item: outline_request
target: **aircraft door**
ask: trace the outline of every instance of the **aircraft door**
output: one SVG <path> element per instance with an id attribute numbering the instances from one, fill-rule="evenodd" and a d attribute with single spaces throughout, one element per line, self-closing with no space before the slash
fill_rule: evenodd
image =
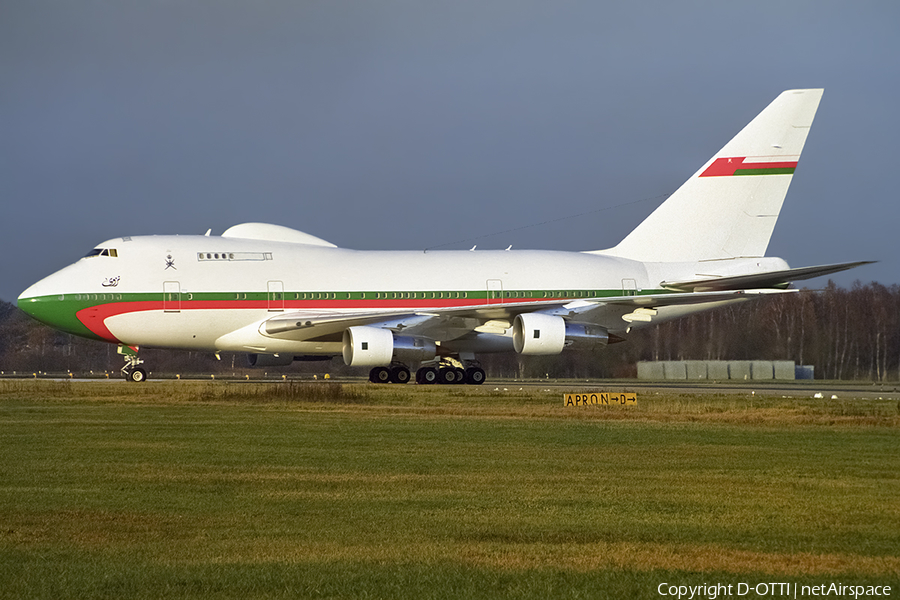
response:
<path id="1" fill-rule="evenodd" d="M 637 295 L 637 285 L 635 279 L 622 279 L 622 284 L 623 296 L 633 296 Z"/>
<path id="2" fill-rule="evenodd" d="M 278 312 L 284 310 L 284 287 L 282 281 L 269 281 L 267 284 L 267 290 L 268 310 L 271 312 Z"/>
<path id="3" fill-rule="evenodd" d="M 487 287 L 487 304 L 503 304 L 502 292 L 503 288 L 502 284 L 502 280 L 496 279 L 490 279 L 486 281 Z"/>
<path id="4" fill-rule="evenodd" d="M 180 312 L 181 306 L 181 300 L 180 283 L 176 281 L 164 281 L 163 304 L 163 311 L 169 313 L 176 313 Z"/>

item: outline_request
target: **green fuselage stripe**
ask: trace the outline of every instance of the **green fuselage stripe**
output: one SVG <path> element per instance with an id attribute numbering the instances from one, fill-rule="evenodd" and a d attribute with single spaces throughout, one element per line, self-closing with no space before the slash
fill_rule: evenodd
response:
<path id="1" fill-rule="evenodd" d="M 284 303 L 284 310 L 319 310 L 376 309 L 404 310 L 403 301 L 410 300 L 409 310 L 420 311 L 429 308 L 456 307 L 543 301 L 549 302 L 633 295 L 648 295 L 672 293 L 668 290 L 614 290 L 555 289 L 547 290 L 394 291 L 336 292 L 188 292 L 102 293 L 54 295 L 20 299 L 19 308 L 36 319 L 60 330 L 86 338 L 101 339 L 86 327 L 77 317 L 77 312 L 94 307 L 121 304 L 177 302 L 180 312 L 194 309 L 223 310 L 264 309 L 272 302 Z"/>

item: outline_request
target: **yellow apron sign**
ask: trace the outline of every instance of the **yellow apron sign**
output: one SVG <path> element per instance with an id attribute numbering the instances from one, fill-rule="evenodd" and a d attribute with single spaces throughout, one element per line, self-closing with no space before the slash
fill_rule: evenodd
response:
<path id="1" fill-rule="evenodd" d="M 570 406 L 599 405 L 636 405 L 636 393 L 624 393 L 588 392 L 586 393 L 570 393 L 564 394 L 564 406 Z"/>

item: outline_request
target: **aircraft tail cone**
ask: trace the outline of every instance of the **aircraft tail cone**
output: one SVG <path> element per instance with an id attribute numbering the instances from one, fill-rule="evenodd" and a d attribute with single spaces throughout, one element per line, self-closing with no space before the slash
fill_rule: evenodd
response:
<path id="1" fill-rule="evenodd" d="M 626 339 L 611 333 L 609 334 L 608 335 L 608 339 L 607 344 L 609 345 L 626 341 Z"/>

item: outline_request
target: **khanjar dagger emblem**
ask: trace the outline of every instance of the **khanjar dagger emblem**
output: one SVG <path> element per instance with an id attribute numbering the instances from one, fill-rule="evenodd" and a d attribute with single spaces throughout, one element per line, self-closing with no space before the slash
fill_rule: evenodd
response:
<path id="1" fill-rule="evenodd" d="M 177 270 L 175 266 L 174 260 L 171 254 L 168 254 L 166 258 L 166 265 L 165 270 L 167 270 L 170 268 Z"/>

